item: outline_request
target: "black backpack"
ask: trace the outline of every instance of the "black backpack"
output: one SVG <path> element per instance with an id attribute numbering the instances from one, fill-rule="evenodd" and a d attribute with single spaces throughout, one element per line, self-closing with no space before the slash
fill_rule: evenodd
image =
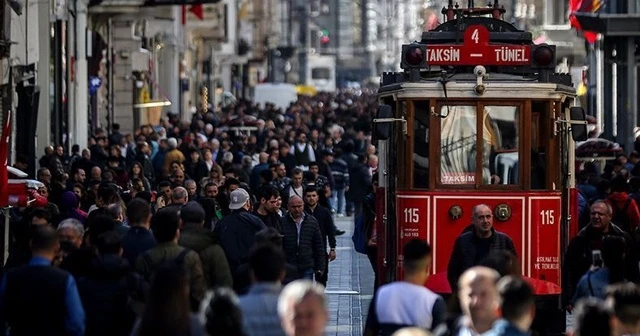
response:
<path id="1" fill-rule="evenodd" d="M 153 276 L 160 267 L 167 265 L 174 265 L 179 267 L 183 267 L 185 258 L 190 251 L 190 249 L 185 248 L 172 260 L 168 260 L 164 259 L 157 263 L 153 262 L 151 258 L 148 253 L 144 253 L 142 256 L 146 263 L 150 268 L 149 276 L 145 277 L 145 281 L 150 283 Z"/>
<path id="2" fill-rule="evenodd" d="M 622 230 L 630 234 L 630 221 L 628 216 L 627 211 L 630 205 L 633 200 L 631 197 L 628 197 L 622 209 L 617 208 L 614 201 L 609 200 L 612 207 L 613 214 L 611 222 L 622 229 Z"/>
<path id="3" fill-rule="evenodd" d="M 149 275 L 146 277 L 135 271 L 132 272 L 124 279 L 126 287 L 128 291 L 129 301 L 127 305 L 129 310 L 137 314 L 141 313 L 143 309 L 142 307 L 147 301 L 153 277 L 158 269 L 163 266 L 172 264 L 179 266 L 183 266 L 185 257 L 191 250 L 184 248 L 172 261 L 163 260 L 158 263 L 154 263 L 148 253 L 143 253 L 142 257 L 150 268 Z"/>

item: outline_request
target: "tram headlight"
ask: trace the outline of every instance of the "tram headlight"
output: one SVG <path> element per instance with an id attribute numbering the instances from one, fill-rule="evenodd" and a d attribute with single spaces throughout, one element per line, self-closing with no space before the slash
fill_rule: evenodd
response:
<path id="1" fill-rule="evenodd" d="M 426 45 L 415 43 L 411 44 L 405 45 L 402 46 L 402 55 L 401 68 L 404 69 L 419 68 L 417 69 L 426 68 Z"/>
<path id="2" fill-rule="evenodd" d="M 531 54 L 533 66 L 537 68 L 549 68 L 553 69 L 556 65 L 556 50 L 555 46 L 544 44 L 539 45 L 533 45 L 532 47 Z"/>
<path id="3" fill-rule="evenodd" d="M 494 212 L 494 216 L 500 221 L 506 221 L 511 218 L 512 212 L 512 211 L 511 207 L 507 204 L 501 204 L 497 206 L 496 205 Z"/>

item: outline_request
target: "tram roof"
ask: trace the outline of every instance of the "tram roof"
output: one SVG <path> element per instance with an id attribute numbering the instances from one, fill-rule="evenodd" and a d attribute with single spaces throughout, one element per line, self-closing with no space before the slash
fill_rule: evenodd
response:
<path id="1" fill-rule="evenodd" d="M 479 99 L 558 99 L 562 100 L 568 97 L 576 97 L 576 90 L 569 85 L 547 82 L 540 82 L 533 80 L 525 80 L 521 77 L 502 74 L 489 74 L 489 78 L 483 81 L 486 90 L 482 95 L 478 95 L 475 90 L 476 84 L 476 77 L 471 74 L 458 74 L 449 78 L 446 82 L 446 95 L 441 80 L 436 78 L 423 80 L 416 82 L 400 82 L 379 87 L 378 96 L 392 96 L 396 98 L 416 98 Z"/>

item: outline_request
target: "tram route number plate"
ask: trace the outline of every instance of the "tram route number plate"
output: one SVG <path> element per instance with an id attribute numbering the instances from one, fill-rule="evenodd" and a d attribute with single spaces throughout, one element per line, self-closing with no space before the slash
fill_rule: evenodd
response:
<path id="1" fill-rule="evenodd" d="M 426 45 L 426 63 L 429 65 L 445 65 L 449 66 L 462 65 L 498 65 L 509 66 L 526 65 L 530 64 L 531 56 L 531 47 L 527 45 L 490 44 L 489 30 L 486 27 L 478 25 L 472 25 L 465 30 L 463 44 L 461 45 Z"/>

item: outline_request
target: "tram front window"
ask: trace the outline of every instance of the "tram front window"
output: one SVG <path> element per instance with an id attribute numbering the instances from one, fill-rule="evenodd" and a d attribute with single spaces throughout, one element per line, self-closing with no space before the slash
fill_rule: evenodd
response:
<path id="1" fill-rule="evenodd" d="M 519 185 L 519 150 L 518 146 L 519 140 L 519 108 L 515 106 L 484 106 L 483 138 L 484 142 L 483 147 L 483 167 L 489 167 L 491 174 L 491 179 L 488 181 L 483 179 L 483 183 L 486 184 Z"/>
<path id="2" fill-rule="evenodd" d="M 476 185 L 476 161 L 477 119 L 476 106 L 442 106 L 441 111 L 441 115 L 447 115 L 446 118 L 441 119 L 441 174 L 440 183 L 444 185 Z"/>
<path id="3" fill-rule="evenodd" d="M 518 163 L 519 159 L 518 145 L 519 141 L 519 108 L 515 106 L 487 106 L 482 107 L 482 113 L 478 115 L 476 106 L 443 106 L 441 112 L 446 118 L 441 119 L 441 173 L 440 184 L 445 185 L 476 185 L 476 179 L 480 178 L 480 185 L 519 185 Z M 478 146 L 477 141 L 478 137 L 478 117 L 481 117 L 481 133 L 482 145 Z M 478 147 L 482 147 L 481 157 L 478 162 Z M 477 162 L 482 163 L 481 168 L 477 169 Z"/>

